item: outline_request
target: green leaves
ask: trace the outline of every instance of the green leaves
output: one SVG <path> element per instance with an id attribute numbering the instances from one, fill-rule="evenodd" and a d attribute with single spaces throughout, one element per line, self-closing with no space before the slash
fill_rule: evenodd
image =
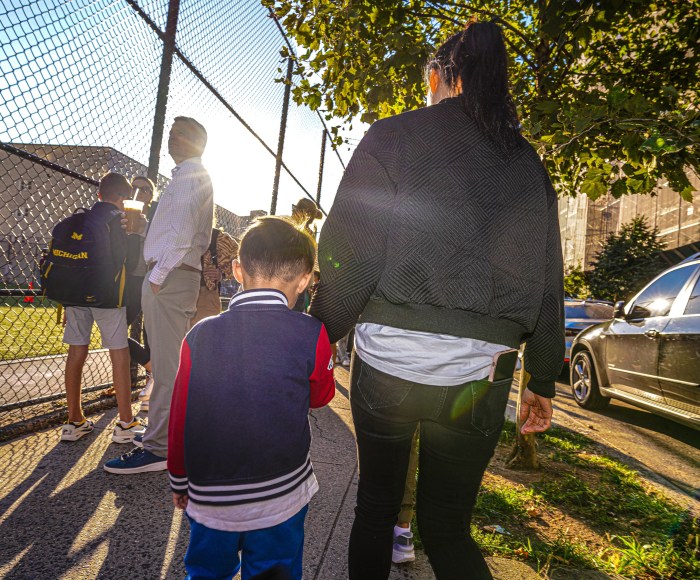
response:
<path id="1" fill-rule="evenodd" d="M 658 254 L 664 247 L 664 243 L 658 240 L 658 230 L 649 226 L 644 216 L 640 216 L 621 226 L 619 233 L 610 235 L 597 255 L 592 269 L 586 276 L 591 294 L 594 298 L 615 301 L 629 299 L 659 272 L 665 268 Z"/>
<path id="2" fill-rule="evenodd" d="M 700 102 L 697 78 L 700 62 L 698 17 L 700 0 L 559 0 L 551 3 L 538 0 L 430 0 L 264 0 L 275 12 L 302 52 L 293 94 L 296 101 L 324 111 L 330 119 L 349 123 L 358 116 L 364 123 L 425 105 L 424 63 L 439 44 L 473 17 L 500 22 L 511 59 L 511 84 L 526 136 L 540 152 L 560 193 L 569 194 L 583 193 L 595 199 L 609 192 L 614 196 L 653 191 L 659 182 L 667 181 L 687 200 L 694 191 L 683 170 L 689 167 L 700 173 Z M 614 174 L 613 166 L 623 168 Z M 314 77 L 303 76 L 313 70 Z"/>
<path id="3" fill-rule="evenodd" d="M 658 154 L 675 153 L 681 150 L 682 148 L 678 142 L 671 137 L 664 137 L 657 133 L 656 133 L 644 141 L 639 147 L 641 151 L 649 151 Z"/>
<path id="4" fill-rule="evenodd" d="M 589 169 L 586 174 L 585 178 L 580 187 L 580 191 L 585 194 L 591 199 L 594 200 L 606 194 L 608 190 L 607 179 L 607 175 L 603 169 Z"/>
<path id="5" fill-rule="evenodd" d="M 627 193 L 628 193 L 628 187 L 626 179 L 620 178 L 613 183 L 611 187 L 611 193 L 614 198 L 618 199 Z"/>

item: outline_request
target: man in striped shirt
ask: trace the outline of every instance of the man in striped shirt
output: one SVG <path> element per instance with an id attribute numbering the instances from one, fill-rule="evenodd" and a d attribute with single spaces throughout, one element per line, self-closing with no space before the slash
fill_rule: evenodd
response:
<path id="1" fill-rule="evenodd" d="M 189 319 L 194 315 L 200 283 L 201 269 L 201 258 L 209 246 L 213 219 L 213 191 L 210 178 L 200 159 L 207 142 L 207 130 L 193 118 L 177 117 L 174 121 L 168 139 L 168 150 L 176 164 L 169 184 L 161 196 L 157 210 L 149 227 L 144 246 L 144 256 L 148 269 L 142 290 L 142 304 L 146 329 L 150 343 L 154 385 L 150 400 L 148 429 L 143 437 L 142 448 L 137 447 L 128 453 L 106 463 L 104 467 L 107 472 L 125 474 L 165 470 L 168 444 L 168 426 L 172 393 L 178 366 L 179 349 L 188 328 Z"/>

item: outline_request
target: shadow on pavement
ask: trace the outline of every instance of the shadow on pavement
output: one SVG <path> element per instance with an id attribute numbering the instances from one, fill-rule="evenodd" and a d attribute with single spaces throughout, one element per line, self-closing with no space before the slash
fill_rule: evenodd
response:
<path id="1" fill-rule="evenodd" d="M 154 578 L 164 575 L 163 564 L 172 549 L 169 534 L 179 534 L 179 527 L 172 530 L 173 512 L 165 473 L 115 476 L 105 473 L 101 467 L 104 462 L 128 450 L 129 446 L 110 444 L 113 412 L 97 418 L 95 432 L 74 443 L 58 442 L 58 430 L 45 431 L 5 445 L 2 450 L 2 460 L 8 475 L 3 477 L 3 488 L 7 493 L 0 502 L 3 515 L 0 520 L 0 570 L 11 578 L 97 578 L 133 577 Z M 174 575 L 185 576 L 182 567 Z"/>
<path id="2" fill-rule="evenodd" d="M 183 558 L 188 542 L 189 526 L 183 513 L 174 509 L 166 472 L 120 475 L 105 473 L 102 467 L 105 462 L 129 451 L 130 446 L 110 443 L 116 409 L 103 414 L 91 417 L 95 422 L 94 432 L 73 443 L 59 442 L 59 430 L 55 428 L 4 443 L 0 448 L 0 464 L 4 467 L 0 477 L 0 576 L 16 579 L 57 578 L 75 579 L 94 578 L 184 578 Z M 347 537 L 343 515 L 354 507 L 355 451 L 346 389 L 340 385 L 340 391 L 329 407 L 312 411 L 310 418 L 313 438 L 312 457 L 321 488 L 311 504 L 308 516 L 304 563 L 306 578 L 328 578 L 329 571 L 345 570 Z"/>

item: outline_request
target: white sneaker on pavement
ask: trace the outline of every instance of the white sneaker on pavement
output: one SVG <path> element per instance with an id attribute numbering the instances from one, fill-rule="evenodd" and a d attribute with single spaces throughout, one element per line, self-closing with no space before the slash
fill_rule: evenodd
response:
<path id="1" fill-rule="evenodd" d="M 152 392 L 154 381 L 151 373 L 147 373 L 147 381 L 145 387 L 139 392 L 138 399 L 141 401 L 148 401 Z"/>
<path id="2" fill-rule="evenodd" d="M 116 443 L 132 443 L 136 434 L 143 434 L 145 431 L 145 425 L 140 418 L 135 417 L 130 423 L 127 423 L 117 420 L 112 437 L 112 441 Z"/>
<path id="3" fill-rule="evenodd" d="M 80 422 L 69 422 L 62 426 L 60 439 L 63 441 L 76 441 L 93 430 L 94 426 L 93 422 L 86 419 L 84 419 Z"/>
<path id="4" fill-rule="evenodd" d="M 397 528 L 395 528 L 394 535 L 394 541 L 392 555 L 392 562 L 396 564 L 415 561 L 415 554 L 413 542 L 413 535 L 409 529 Z"/>

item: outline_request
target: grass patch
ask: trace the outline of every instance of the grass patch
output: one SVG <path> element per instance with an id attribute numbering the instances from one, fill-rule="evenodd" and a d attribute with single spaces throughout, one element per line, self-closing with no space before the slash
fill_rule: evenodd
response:
<path id="1" fill-rule="evenodd" d="M 552 567 L 565 566 L 615 573 L 628 578 L 653 579 L 700 578 L 700 532 L 697 519 L 654 489 L 632 468 L 605 453 L 605 449 L 589 437 L 561 428 L 554 428 L 539 438 L 538 454 L 544 464 L 540 471 L 514 471 L 503 467 L 515 437 L 514 424 L 507 422 L 495 458 L 486 474 L 474 511 L 472 533 L 485 553 L 529 561 L 545 576 Z"/>
<path id="2" fill-rule="evenodd" d="M 482 517 L 494 520 L 505 518 L 509 519 L 528 516 L 528 509 L 533 507 L 536 502 L 535 497 L 534 490 L 530 489 L 521 489 L 508 485 L 485 485 L 477 498 L 476 510 Z"/>
<path id="3" fill-rule="evenodd" d="M 700 578 L 700 528 L 698 524 L 698 520 L 687 517 L 683 529 L 676 532 L 673 537 L 664 542 L 644 543 L 634 536 L 612 536 L 612 546 L 605 552 L 603 562 L 609 570 L 621 575 L 632 578 L 656 578 L 681 579 Z"/>
<path id="4" fill-rule="evenodd" d="M 63 327 L 56 323 L 57 310 L 55 306 L 44 304 L 43 300 L 36 299 L 33 304 L 9 306 L 0 306 L 0 360 L 9 360 L 67 353 L 67 346 L 62 343 Z M 95 328 L 92 334 L 90 348 L 98 350 L 101 346 L 101 339 L 99 330 Z"/>

